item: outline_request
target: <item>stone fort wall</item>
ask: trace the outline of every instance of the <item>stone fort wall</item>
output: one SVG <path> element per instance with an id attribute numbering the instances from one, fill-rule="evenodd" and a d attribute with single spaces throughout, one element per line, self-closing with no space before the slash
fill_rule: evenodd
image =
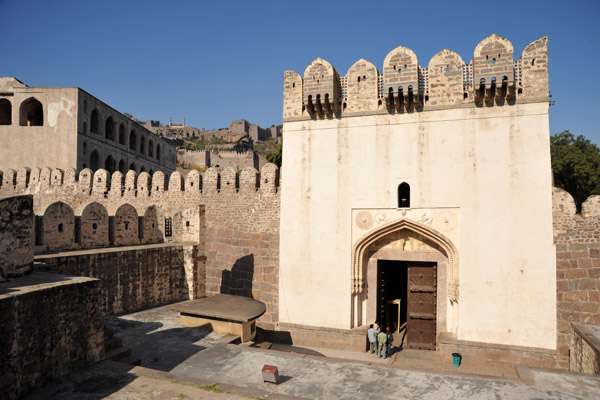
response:
<path id="1" fill-rule="evenodd" d="M 15 275 L 30 270 L 34 260 L 33 245 L 33 220 L 32 206 L 33 200 L 32 196 L 18 196 L 16 197 L 0 198 L 0 282 L 8 276 Z"/>
<path id="2" fill-rule="evenodd" d="M 259 321 L 267 328 L 273 327 L 278 318 L 279 215 L 279 171 L 274 164 L 266 164 L 259 173 L 255 168 L 245 168 L 239 175 L 232 167 L 220 172 L 211 167 L 203 174 L 191 170 L 185 178 L 177 171 L 168 176 L 159 171 L 152 176 L 145 172 L 138 175 L 133 170 L 127 173 L 83 170 L 78 175 L 74 169 L 22 168 L 17 171 L 8 169 L 2 172 L 0 195 L 32 194 L 35 217 L 36 252 L 100 248 L 110 246 L 147 244 L 164 242 L 198 244 L 205 241 L 206 263 L 206 294 L 225 293 L 249 296 L 267 303 L 267 311 Z M 73 261 L 74 270 L 79 262 Z"/>
<path id="3" fill-rule="evenodd" d="M 554 188 L 553 195 L 553 211 L 554 233 L 557 254 L 557 295 L 558 361 L 561 368 L 569 368 L 569 359 L 574 354 L 575 336 L 573 330 L 572 323 L 593 325 L 600 325 L 600 195 L 591 196 L 582 205 L 582 215 L 576 214 L 575 203 L 571 195 L 562 189 Z"/>
<path id="4" fill-rule="evenodd" d="M 95 279 L 63 276 L 54 274 L 33 272 L 34 274 L 3 283 L 0 292 L 0 313 L 2 320 L 0 327 L 0 399 L 17 399 L 28 393 L 44 386 L 54 380 L 71 372 L 83 369 L 104 359 L 104 335 L 103 312 L 101 306 L 101 280 Z"/>

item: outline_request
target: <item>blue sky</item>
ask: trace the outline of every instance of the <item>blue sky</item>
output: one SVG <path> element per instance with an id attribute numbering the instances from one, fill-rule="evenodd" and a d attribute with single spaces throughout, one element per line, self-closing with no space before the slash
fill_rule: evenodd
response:
<path id="1" fill-rule="evenodd" d="M 281 123 L 283 71 L 290 69 L 302 73 L 316 56 L 329 60 L 343 76 L 356 59 L 365 58 L 381 69 L 385 55 L 399 44 L 410 48 L 418 55 L 420 65 L 426 66 L 433 55 L 443 48 L 454 50 L 467 62 L 471 60 L 474 48 L 480 40 L 492 33 L 506 37 L 513 43 L 517 59 L 527 44 L 542 36 L 549 35 L 550 88 L 556 105 L 550 107 L 550 133 L 566 130 L 585 136 L 600 146 L 600 74 L 596 73 L 600 65 L 600 0 L 544 1 L 531 0 L 492 2 L 463 0 L 417 2 L 399 1 L 210 1 L 134 1 L 0 0 L 0 27 L 1 43 L 0 76 L 15 76 L 30 86 L 79 86 L 123 113 L 128 112 L 141 119 L 157 119 L 165 123 L 171 115 L 176 122 L 185 116 L 187 125 L 210 129 L 227 126 L 231 120 L 243 118 L 263 126 Z"/>

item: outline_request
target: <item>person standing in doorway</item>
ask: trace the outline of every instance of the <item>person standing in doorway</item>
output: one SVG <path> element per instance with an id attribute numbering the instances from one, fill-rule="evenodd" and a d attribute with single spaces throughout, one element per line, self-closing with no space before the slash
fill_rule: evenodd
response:
<path id="1" fill-rule="evenodd" d="M 381 330 L 377 336 L 378 342 L 378 357 L 381 358 L 384 356 L 386 351 L 387 335 L 385 332 L 382 331 Z M 387 358 L 387 356 L 384 357 Z"/>
<path id="2" fill-rule="evenodd" d="M 379 330 L 374 329 L 374 325 L 370 323 L 370 328 L 367 333 L 368 338 L 370 346 L 370 350 L 371 354 L 374 354 L 377 349 L 377 335 L 379 332 Z"/>
<path id="3" fill-rule="evenodd" d="M 393 333 L 391 332 L 389 327 L 387 327 L 386 330 L 387 343 L 386 344 L 386 358 L 391 356 L 391 347 L 393 340 Z"/>

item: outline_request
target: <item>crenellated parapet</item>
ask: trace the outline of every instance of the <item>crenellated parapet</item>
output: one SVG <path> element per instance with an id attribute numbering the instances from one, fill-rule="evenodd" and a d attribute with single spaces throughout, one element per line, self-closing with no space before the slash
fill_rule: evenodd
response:
<path id="1" fill-rule="evenodd" d="M 283 119 L 287 119 L 332 116 L 340 117 L 354 113 L 411 112 L 431 109 L 486 105 L 514 104 L 520 102 L 543 102 L 549 100 L 548 67 L 548 37 L 543 37 L 527 45 L 518 60 L 514 60 L 514 51 L 512 43 L 504 37 L 494 34 L 481 41 L 475 48 L 472 61 L 467 63 L 454 51 L 443 49 L 431 58 L 427 67 L 420 66 L 416 54 L 410 49 L 400 46 L 389 52 L 384 60 L 381 74 L 371 62 L 361 59 L 351 66 L 345 76 L 340 76 L 330 63 L 320 58 L 311 62 L 306 69 L 303 77 L 293 71 L 284 71 L 284 96 Z"/>
<path id="2" fill-rule="evenodd" d="M 53 193 L 69 193 L 77 195 L 99 196 L 109 198 L 155 198 L 170 193 L 184 193 L 188 195 L 209 196 L 221 194 L 230 194 L 277 193 L 279 185 L 279 170 L 274 164 L 266 163 L 260 172 L 251 167 L 246 167 L 239 174 L 234 168 L 230 167 L 220 172 L 215 168 L 209 168 L 204 174 L 192 169 L 185 177 L 177 170 L 167 177 L 161 170 L 151 175 L 145 171 L 139 174 L 130 169 L 125 176 L 118 171 L 111 174 L 102 168 L 95 171 L 85 168 L 77 176 L 74 169 L 65 171 L 61 169 L 41 168 L 27 168 L 0 170 L 0 194 L 47 194 L 50 198 Z"/>
<path id="3" fill-rule="evenodd" d="M 339 113 L 340 97 L 340 79 L 339 74 L 330 63 L 320 58 L 317 58 L 309 64 L 304 73 L 303 88 L 303 103 L 309 115 L 329 115 Z"/>
<path id="4" fill-rule="evenodd" d="M 205 207 L 212 220 L 224 220 L 233 225 L 240 223 L 246 229 L 267 230 L 278 226 L 278 221 L 271 218 L 279 208 L 279 170 L 274 164 L 264 164 L 260 172 L 250 167 L 245 168 L 239 173 L 231 166 L 220 172 L 212 167 L 202 174 L 196 170 L 191 170 L 185 175 L 176 171 L 167 177 L 161 170 L 151 175 L 146 172 L 138 174 L 131 169 L 125 176 L 118 171 L 111 174 L 101 168 L 95 172 L 85 168 L 77 175 L 74 170 L 43 168 L 24 168 L 0 171 L 0 196 L 33 195 L 33 207 L 35 216 L 35 251 L 55 251 L 144 244 L 164 242 L 198 242 L 204 233 L 204 225 L 200 223 Z"/>
<path id="5" fill-rule="evenodd" d="M 594 234 L 596 239 L 600 239 L 600 195 L 593 195 L 588 197 L 582 204 L 580 215 L 576 213 L 577 209 L 573 197 L 566 191 L 560 188 L 553 187 L 553 220 L 555 236 L 559 234 L 564 234 L 568 231 L 572 233 L 581 230 L 577 238 L 584 239 L 594 239 Z"/>

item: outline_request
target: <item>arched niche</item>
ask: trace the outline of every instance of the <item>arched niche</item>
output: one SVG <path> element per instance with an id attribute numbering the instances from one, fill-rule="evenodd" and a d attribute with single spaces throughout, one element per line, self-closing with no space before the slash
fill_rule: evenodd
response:
<path id="1" fill-rule="evenodd" d="M 80 220 L 81 244 L 82 248 L 95 248 L 108 246 L 109 242 L 109 220 L 107 211 L 105 207 L 97 202 L 93 202 L 84 207 L 80 214 L 81 218 Z"/>

